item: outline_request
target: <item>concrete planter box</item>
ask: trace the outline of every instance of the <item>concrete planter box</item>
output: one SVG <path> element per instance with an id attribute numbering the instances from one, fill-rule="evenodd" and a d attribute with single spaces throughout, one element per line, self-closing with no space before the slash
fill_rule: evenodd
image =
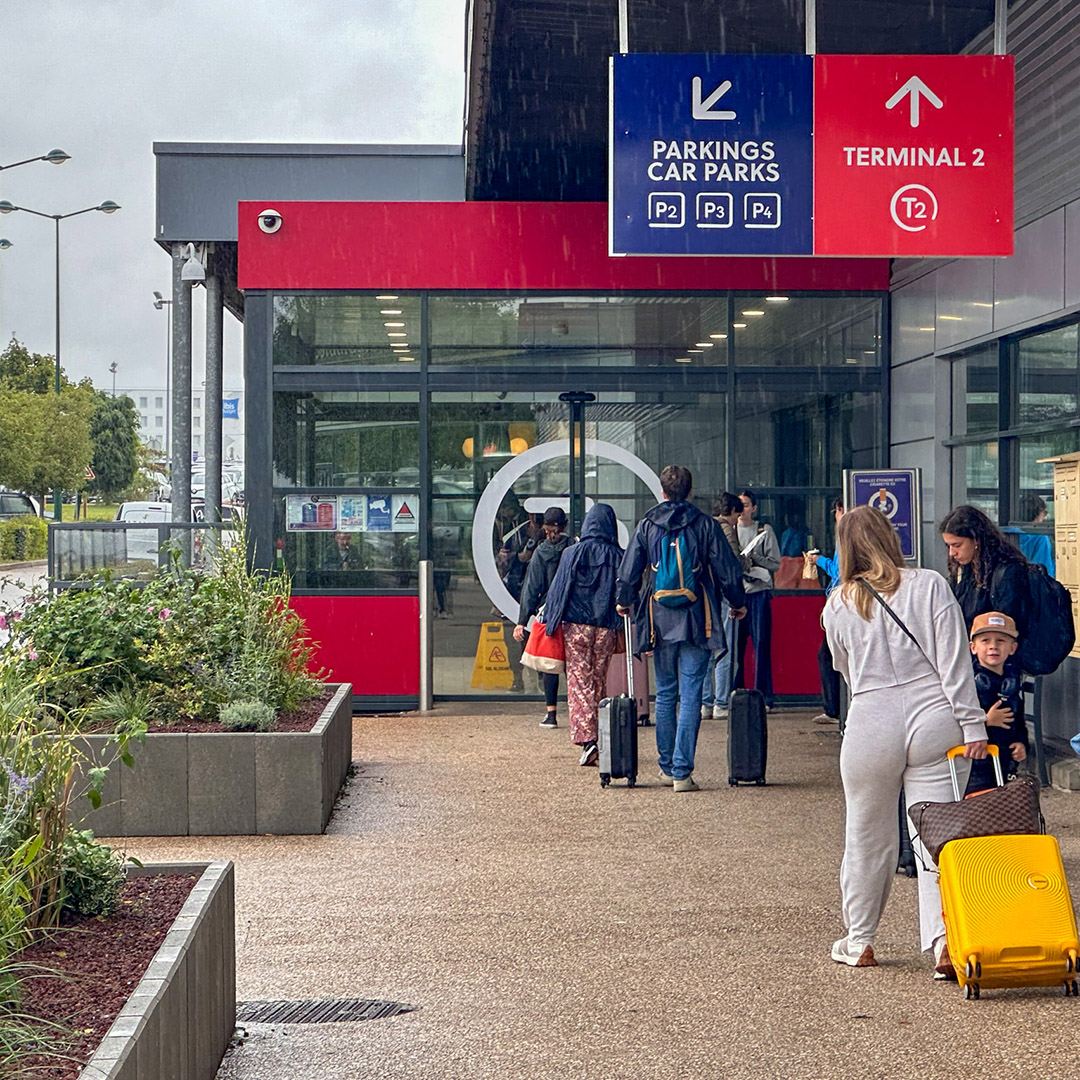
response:
<path id="1" fill-rule="evenodd" d="M 223 861 L 206 864 L 150 864 L 128 870 L 131 876 L 190 873 L 201 875 L 149 967 L 80 1076 L 80 1080 L 213 1080 L 235 1029 L 236 1006 L 234 873 L 232 862 Z"/>
<path id="2" fill-rule="evenodd" d="M 144 745 L 133 745 L 134 769 L 114 764 L 106 780 L 100 808 L 94 811 L 85 797 L 76 801 L 71 819 L 93 829 L 97 836 L 247 835 L 252 834 L 316 834 L 324 831 L 352 758 L 351 683 L 337 684 L 335 692 L 310 732 L 149 734 Z M 91 734 L 79 742 L 89 768 L 108 759 L 109 736 Z"/>

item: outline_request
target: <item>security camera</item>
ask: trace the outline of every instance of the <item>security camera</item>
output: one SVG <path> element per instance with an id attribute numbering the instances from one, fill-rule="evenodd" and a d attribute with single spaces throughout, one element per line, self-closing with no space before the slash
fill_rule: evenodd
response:
<path id="1" fill-rule="evenodd" d="M 282 225 L 282 216 L 278 210 L 270 208 L 261 211 L 258 216 L 258 223 L 261 231 L 267 234 L 273 234 L 279 231 Z"/>

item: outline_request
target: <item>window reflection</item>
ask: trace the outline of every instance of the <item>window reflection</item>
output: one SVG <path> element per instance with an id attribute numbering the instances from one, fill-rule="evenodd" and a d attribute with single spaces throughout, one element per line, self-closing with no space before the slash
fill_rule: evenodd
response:
<path id="1" fill-rule="evenodd" d="M 340 294 L 320 295 L 298 295 L 276 294 L 274 300 L 273 360 L 275 367 L 318 365 L 367 365 L 416 364 L 421 343 L 420 302 L 419 297 L 385 294 L 381 296 Z"/>
<path id="2" fill-rule="evenodd" d="M 822 366 L 855 367 L 878 366 L 881 361 L 881 304 L 877 298 L 828 297 L 789 297 L 782 295 L 735 297 L 735 316 L 733 321 L 734 361 L 738 366 L 805 367 Z"/>
<path id="3" fill-rule="evenodd" d="M 738 391 L 736 398 L 736 454 L 735 469 L 739 482 L 754 487 L 801 487 L 840 486 L 844 468 L 874 467 L 881 442 L 880 398 L 877 394 L 856 392 L 823 396 L 815 387 L 802 391 L 774 391 L 756 386 Z"/>
<path id="4" fill-rule="evenodd" d="M 1074 325 L 1020 339 L 1016 347 L 1016 362 L 1018 395 L 1017 424 L 1041 423 L 1077 414 L 1078 328 Z"/>
<path id="5" fill-rule="evenodd" d="M 419 483 L 419 413 L 416 393 L 298 392 L 277 391 L 274 396 L 274 420 L 273 441 L 275 486 L 350 487 L 417 487 Z"/>

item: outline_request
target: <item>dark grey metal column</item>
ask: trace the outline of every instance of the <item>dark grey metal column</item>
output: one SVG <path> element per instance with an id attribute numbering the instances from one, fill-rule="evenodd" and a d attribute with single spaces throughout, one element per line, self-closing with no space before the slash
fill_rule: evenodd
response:
<path id="1" fill-rule="evenodd" d="M 570 405 L 570 429 L 569 492 L 570 500 L 569 529 L 571 537 L 579 535 L 585 514 L 585 480 L 586 476 L 585 463 L 586 455 L 585 432 L 585 404 L 596 400 L 596 395 L 590 392 L 578 391 L 560 393 L 559 398 Z"/>
<path id="2" fill-rule="evenodd" d="M 247 292 L 244 306 L 245 434 L 245 491 L 248 556 L 254 568 L 271 569 L 275 559 L 274 514 L 276 499 L 273 492 L 272 441 L 273 408 L 272 391 L 272 311 L 270 294 Z"/>
<path id="3" fill-rule="evenodd" d="M 185 244 L 174 243 L 172 247 L 173 271 L 172 289 L 173 349 L 172 359 L 171 450 L 172 521 L 191 522 L 191 367 L 192 345 L 191 320 L 191 285 L 181 280 L 181 274 L 185 259 Z"/>
<path id="4" fill-rule="evenodd" d="M 206 344 L 204 410 L 205 423 L 204 436 L 205 460 L 205 514 L 208 521 L 221 520 L 222 484 L 222 412 L 223 368 L 223 326 L 224 310 L 221 278 L 216 272 L 208 274 L 205 280 L 206 294 Z"/>

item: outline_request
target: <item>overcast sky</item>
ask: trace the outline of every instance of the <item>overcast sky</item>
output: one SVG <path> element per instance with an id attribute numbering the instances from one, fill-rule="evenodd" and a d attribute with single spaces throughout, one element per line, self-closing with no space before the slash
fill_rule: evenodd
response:
<path id="1" fill-rule="evenodd" d="M 47 213 L 67 213 L 111 199 L 123 207 L 115 214 L 88 213 L 61 224 L 61 359 L 68 376 L 111 388 L 110 362 L 118 364 L 117 386 L 164 385 L 166 312 L 153 308 L 153 290 L 170 295 L 170 257 L 154 243 L 154 141 L 224 141 L 460 144 L 462 136 L 465 0 L 139 0 L 4 0 L 0 31 L 0 166 L 61 148 L 72 158 L 61 166 L 38 162 L 0 173 L 0 198 Z M 15 246 L 0 253 L 0 348 L 14 335 L 35 352 L 54 353 L 54 228 L 51 222 L 21 212 L 0 216 L 0 235 Z M 226 313 L 226 386 L 241 386 L 241 330 Z M 203 379 L 204 289 L 194 290 L 195 389 Z"/>

